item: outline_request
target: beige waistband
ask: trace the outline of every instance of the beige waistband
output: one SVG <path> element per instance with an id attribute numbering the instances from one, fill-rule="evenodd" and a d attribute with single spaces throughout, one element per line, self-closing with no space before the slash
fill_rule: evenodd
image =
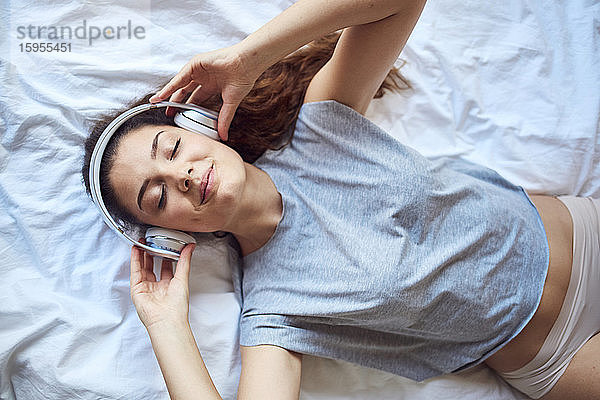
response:
<path id="1" fill-rule="evenodd" d="M 532 398 L 537 399 L 548 393 L 564 373 L 575 353 L 595 334 L 600 330 L 600 277 L 600 238 L 600 201 L 589 198 L 580 198 L 572 196 L 562 196 L 558 199 L 566 205 L 573 219 L 573 265 L 568 289 L 561 309 L 556 321 L 536 356 L 528 364 L 514 371 L 500 374 L 509 384 Z"/>

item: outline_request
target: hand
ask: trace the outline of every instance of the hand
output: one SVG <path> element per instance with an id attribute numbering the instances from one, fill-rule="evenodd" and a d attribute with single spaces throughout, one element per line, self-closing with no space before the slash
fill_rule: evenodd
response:
<path id="1" fill-rule="evenodd" d="M 157 282 L 153 269 L 153 257 L 141 249 L 133 246 L 131 252 L 130 273 L 130 283 L 131 297 L 140 319 L 147 329 L 156 324 L 188 321 L 189 303 L 189 278 L 191 257 L 195 244 L 188 244 L 182 251 L 177 265 L 175 275 L 173 275 L 171 260 L 163 259 L 160 280 Z"/>
<path id="2" fill-rule="evenodd" d="M 171 79 L 167 85 L 150 99 L 152 103 L 164 100 L 170 95 L 170 101 L 182 103 L 189 93 L 189 97 L 185 103 L 198 104 L 212 96 L 220 92 L 223 102 L 218 119 L 218 132 L 221 139 L 225 141 L 228 137 L 228 130 L 237 108 L 245 96 L 249 93 L 260 73 L 254 71 L 245 63 L 243 58 L 233 45 L 226 48 L 204 53 L 197 54 Z M 166 114 L 173 117 L 175 110 L 167 106 Z"/>

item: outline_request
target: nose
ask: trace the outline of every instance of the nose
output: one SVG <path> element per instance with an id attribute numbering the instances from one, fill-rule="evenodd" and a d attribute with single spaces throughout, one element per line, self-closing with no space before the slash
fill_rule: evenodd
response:
<path id="1" fill-rule="evenodd" d="M 183 192 L 187 192 L 190 189 L 192 177 L 193 168 L 181 168 L 179 174 L 177 178 L 177 185 L 179 189 Z"/>

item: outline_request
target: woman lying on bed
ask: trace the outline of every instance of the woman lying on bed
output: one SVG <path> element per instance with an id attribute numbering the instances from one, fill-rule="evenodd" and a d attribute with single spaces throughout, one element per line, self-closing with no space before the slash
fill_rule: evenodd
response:
<path id="1" fill-rule="evenodd" d="M 397 71 L 390 72 L 421 12 L 424 1 L 337 1 L 301 0 L 241 42 L 228 48 L 196 55 L 151 101 L 166 100 L 195 103 L 220 110 L 218 126 L 222 143 L 174 126 L 173 109 L 149 111 L 123 125 L 103 157 L 103 196 L 112 213 L 127 221 L 195 232 L 229 231 L 237 240 L 244 265 L 234 275 L 234 284 L 242 300 L 240 335 L 242 363 L 238 397 L 290 399 L 299 397 L 301 353 L 334 358 L 392 372 L 419 381 L 485 362 L 513 386 L 532 397 L 592 399 L 600 397 L 600 352 L 598 298 L 598 202 L 587 198 L 530 196 L 488 168 L 459 160 L 428 160 L 396 140 L 362 116 L 373 97 L 399 84 Z M 131 295 L 139 315 L 147 329 L 172 399 L 220 398 L 199 354 L 188 321 L 188 281 L 192 244 L 184 248 L 174 275 L 168 262 L 164 262 L 159 282 L 152 272 L 152 258 L 134 246 L 131 256 Z M 343 28 L 336 45 L 336 36 L 302 47 L 307 43 Z M 88 142 L 88 156 L 103 125 Z"/>

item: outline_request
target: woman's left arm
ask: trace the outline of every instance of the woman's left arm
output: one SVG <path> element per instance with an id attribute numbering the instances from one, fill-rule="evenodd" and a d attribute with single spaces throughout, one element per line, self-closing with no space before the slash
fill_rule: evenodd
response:
<path id="1" fill-rule="evenodd" d="M 147 330 L 170 396 L 171 400 L 198 399 L 221 399 L 205 365 L 199 351 L 188 321 L 181 321 L 177 323 L 154 325 Z"/>
<path id="2" fill-rule="evenodd" d="M 163 261 L 160 278 L 158 282 L 153 271 L 153 258 L 139 248 L 133 247 L 131 254 L 131 274 L 130 278 L 131 296 L 141 321 L 147 330 L 170 396 L 172 400 L 200 399 L 221 399 L 200 354 L 188 321 L 189 305 L 189 279 L 191 256 L 194 245 L 187 245 L 182 251 L 174 275 L 170 260 Z"/>
<path id="3" fill-rule="evenodd" d="M 335 100 L 363 114 L 400 54 L 420 16 L 425 4 L 425 0 L 404 0 L 402 8 L 392 15 L 380 20 L 365 24 L 351 26 L 344 29 L 339 39 L 332 57 L 317 73 L 310 82 L 305 95 L 304 103 L 326 100 Z"/>

